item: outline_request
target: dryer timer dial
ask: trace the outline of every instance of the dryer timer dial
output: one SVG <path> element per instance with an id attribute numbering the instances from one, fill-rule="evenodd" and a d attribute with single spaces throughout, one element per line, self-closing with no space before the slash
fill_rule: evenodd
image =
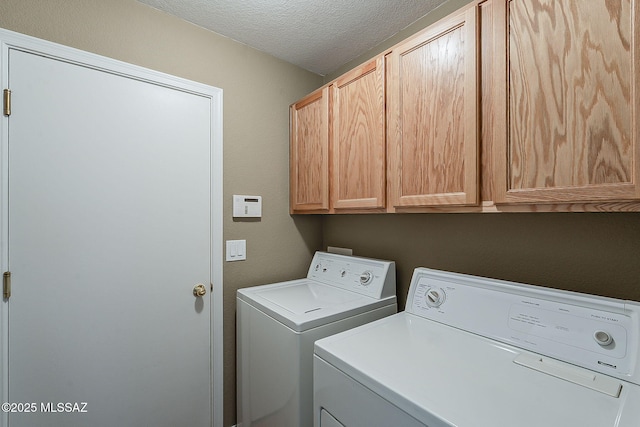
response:
<path id="1" fill-rule="evenodd" d="M 428 306 L 434 308 L 440 307 L 444 303 L 446 298 L 446 294 L 444 290 L 440 288 L 429 288 L 425 294 L 425 301 Z"/>

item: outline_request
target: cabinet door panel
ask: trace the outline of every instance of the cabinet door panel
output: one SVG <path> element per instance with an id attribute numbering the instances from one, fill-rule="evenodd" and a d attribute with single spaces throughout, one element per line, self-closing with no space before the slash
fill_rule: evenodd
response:
<path id="1" fill-rule="evenodd" d="M 326 212 L 329 208 L 329 88 L 324 88 L 311 94 L 290 107 L 290 208 L 292 213 L 317 212 Z"/>
<path id="2" fill-rule="evenodd" d="M 478 200 L 478 125 L 477 13 L 475 6 L 455 14 L 429 29 L 419 36 L 399 45 L 388 57 L 389 81 L 388 113 L 390 158 L 390 186 L 394 207 L 407 207 L 449 205 L 475 205 Z"/>
<path id="3" fill-rule="evenodd" d="M 637 2 L 626 0 L 614 2 L 602 0 L 579 1 L 565 0 L 509 0 L 501 3 L 499 18 L 503 24 L 500 36 L 503 51 L 499 53 L 502 91 L 500 102 L 505 103 L 498 110 L 506 113 L 497 124 L 496 147 L 498 173 L 497 202 L 567 202 L 635 199 L 640 196 L 638 158 L 637 104 L 638 68 L 633 59 L 637 53 L 637 35 L 633 35 L 634 19 L 638 12 Z"/>
<path id="4" fill-rule="evenodd" d="M 479 114 L 481 123 L 480 146 L 480 199 L 482 203 L 494 204 L 494 180 L 495 174 L 494 169 L 493 142 L 495 106 L 494 97 L 494 41 L 495 37 L 494 24 L 494 12 L 493 3 L 504 0 L 486 0 L 479 4 L 480 42 L 480 110 Z"/>
<path id="5" fill-rule="evenodd" d="M 333 152 L 332 187 L 332 204 L 335 209 L 372 209 L 385 207 L 386 180 L 385 175 L 386 170 L 384 104 L 384 59 L 380 57 L 344 75 L 332 85 Z"/>

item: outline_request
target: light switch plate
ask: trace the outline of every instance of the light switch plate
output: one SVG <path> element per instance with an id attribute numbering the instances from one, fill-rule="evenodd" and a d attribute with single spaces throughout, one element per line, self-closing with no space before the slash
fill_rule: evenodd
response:
<path id="1" fill-rule="evenodd" d="M 226 240 L 226 261 L 235 261 L 246 260 L 246 240 Z"/>

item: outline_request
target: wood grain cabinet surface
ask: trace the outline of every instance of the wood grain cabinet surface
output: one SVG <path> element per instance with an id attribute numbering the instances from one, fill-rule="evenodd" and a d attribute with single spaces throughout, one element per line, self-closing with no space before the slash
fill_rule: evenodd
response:
<path id="1" fill-rule="evenodd" d="M 386 163 L 384 69 L 384 58 L 381 56 L 347 73 L 339 78 L 331 85 L 332 107 L 332 134 L 331 205 L 334 210 L 350 210 L 365 209 L 383 211 L 386 205 Z"/>
<path id="2" fill-rule="evenodd" d="M 396 208 L 462 205 L 477 205 L 479 200 L 479 124 L 478 9 L 475 5 L 458 11 L 405 42 L 395 46 L 387 58 L 387 111 L 389 159 L 388 179 L 391 207 Z"/>
<path id="3" fill-rule="evenodd" d="M 640 81 L 638 20 L 639 12 L 638 1 L 620 0 L 616 1 L 600 0 L 579 1 L 571 0 L 502 0 L 496 2 L 496 73 L 497 79 L 495 130 L 496 203 L 582 203 L 632 201 L 640 199 L 639 85 Z M 637 204 L 629 209 L 638 210 Z"/>
<path id="4" fill-rule="evenodd" d="M 329 212 L 329 87 L 324 87 L 307 96 L 290 107 L 290 213 L 324 213 Z"/>

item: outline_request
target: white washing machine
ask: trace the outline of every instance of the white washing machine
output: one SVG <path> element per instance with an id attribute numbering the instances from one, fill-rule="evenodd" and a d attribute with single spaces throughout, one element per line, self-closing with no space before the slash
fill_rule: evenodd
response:
<path id="1" fill-rule="evenodd" d="M 640 427 L 640 303 L 419 268 L 414 271 L 405 312 L 317 341 L 315 345 L 314 368 L 314 427 L 454 427 Z"/>
<path id="2" fill-rule="evenodd" d="M 237 291 L 237 409 L 238 427 L 260 426 L 279 427 L 310 427 L 313 423 L 313 345 L 316 340 L 397 313 L 395 270 L 395 262 L 318 252 L 314 256 L 306 278 L 242 289 Z"/>

